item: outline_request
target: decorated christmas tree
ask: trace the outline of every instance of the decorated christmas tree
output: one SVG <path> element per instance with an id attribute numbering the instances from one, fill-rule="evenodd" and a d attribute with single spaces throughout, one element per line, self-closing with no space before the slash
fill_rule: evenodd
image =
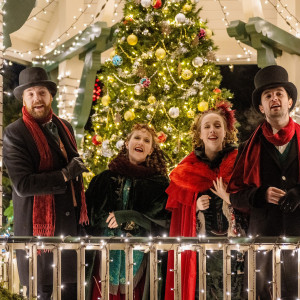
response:
<path id="1" fill-rule="evenodd" d="M 124 9 L 124 17 L 115 31 L 115 43 L 109 59 L 103 64 L 96 81 L 93 100 L 95 101 L 90 117 L 91 129 L 87 131 L 85 136 L 84 151 L 85 158 L 92 172 L 96 174 L 103 170 L 124 143 L 124 138 L 134 123 L 150 123 L 157 130 L 162 149 L 170 159 L 170 169 L 192 150 L 190 127 L 195 115 L 201 111 L 214 106 L 217 100 L 230 99 L 232 95 L 227 89 L 218 89 L 222 78 L 218 68 L 215 64 L 214 52 L 216 48 L 212 39 L 212 31 L 207 27 L 207 23 L 200 17 L 201 9 L 197 9 L 195 0 L 178 0 L 161 2 L 161 0 L 127 0 Z"/>

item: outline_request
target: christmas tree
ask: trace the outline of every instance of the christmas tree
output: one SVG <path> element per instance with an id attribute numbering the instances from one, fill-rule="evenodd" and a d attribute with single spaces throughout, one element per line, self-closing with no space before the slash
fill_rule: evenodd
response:
<path id="1" fill-rule="evenodd" d="M 225 89 L 220 90 L 219 86 L 222 78 L 219 70 L 215 63 L 214 51 L 216 50 L 212 38 L 212 32 L 207 26 L 207 22 L 200 18 L 201 8 L 197 10 L 195 0 L 178 0 L 161 2 L 161 0 L 127 0 L 124 9 L 124 18 L 114 33 L 116 39 L 112 53 L 101 69 L 96 81 L 93 99 L 94 103 L 90 119 L 91 129 L 86 132 L 84 147 L 85 158 L 93 173 L 97 174 L 106 168 L 107 164 L 119 150 L 124 142 L 124 138 L 134 123 L 151 123 L 157 131 L 161 147 L 171 160 L 169 165 L 170 169 L 192 150 L 190 127 L 194 118 L 197 113 L 215 105 L 216 101 L 231 98 L 231 93 Z"/>

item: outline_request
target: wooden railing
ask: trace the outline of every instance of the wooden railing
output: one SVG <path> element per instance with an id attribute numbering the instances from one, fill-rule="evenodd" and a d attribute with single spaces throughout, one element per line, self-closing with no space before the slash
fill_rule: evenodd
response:
<path id="1" fill-rule="evenodd" d="M 298 265 L 298 278 L 300 274 L 300 253 L 299 249 L 300 243 L 300 237 L 282 237 L 208 238 L 201 236 L 194 238 L 168 238 L 155 237 L 142 238 L 132 237 L 128 238 L 122 237 L 60 237 L 43 238 L 35 237 L 11 237 L 0 237 L 1 258 L 0 279 L 11 292 L 20 293 L 16 268 L 16 262 L 14 253 L 16 249 L 26 249 L 29 262 L 29 299 L 37 299 L 37 250 L 52 250 L 54 259 L 53 266 L 53 300 L 61 300 L 61 250 L 75 250 L 77 254 L 77 278 L 78 300 L 85 300 L 85 270 L 86 266 L 85 259 L 85 252 L 93 250 L 101 251 L 101 282 L 102 300 L 109 300 L 109 250 L 124 250 L 126 259 L 126 300 L 133 299 L 133 250 L 139 250 L 149 253 L 150 257 L 150 300 L 158 299 L 158 281 L 157 266 L 158 262 L 157 255 L 158 251 L 165 251 L 174 250 L 174 288 L 174 299 L 181 300 L 181 253 L 187 250 L 197 251 L 199 264 L 199 299 L 206 299 L 206 251 L 223 251 L 223 299 L 231 300 L 231 254 L 233 250 L 248 252 L 246 264 L 248 264 L 248 299 L 256 299 L 256 291 L 255 284 L 256 272 L 255 253 L 259 251 L 273 251 L 273 275 L 272 286 L 274 299 L 280 299 L 281 295 L 281 272 L 280 250 L 293 250 L 293 254 L 296 255 L 295 261 Z M 300 284 L 298 279 L 298 298 L 300 299 Z"/>

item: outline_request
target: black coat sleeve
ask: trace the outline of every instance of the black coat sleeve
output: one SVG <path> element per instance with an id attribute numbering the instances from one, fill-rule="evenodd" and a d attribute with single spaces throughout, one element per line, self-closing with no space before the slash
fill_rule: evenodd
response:
<path id="1" fill-rule="evenodd" d="M 61 194 L 65 192 L 67 187 L 62 174 L 61 170 L 55 170 L 47 172 L 38 172 L 39 156 L 38 151 L 33 139 L 24 124 L 22 120 L 18 120 L 7 127 L 4 133 L 3 146 L 3 160 L 15 190 L 19 197 L 23 197 L 46 194 Z"/>
<path id="2" fill-rule="evenodd" d="M 264 207 L 266 204 L 266 199 L 265 197 L 266 191 L 268 187 L 266 186 L 262 186 L 260 187 L 251 187 L 244 190 L 238 191 L 240 192 L 230 194 L 230 201 L 234 208 L 243 210 L 247 210 L 253 208 L 251 207 L 261 208 L 259 207 Z M 236 164 L 240 156 L 243 151 L 247 141 L 240 144 L 238 150 L 238 154 L 236 158 L 235 163 Z"/>

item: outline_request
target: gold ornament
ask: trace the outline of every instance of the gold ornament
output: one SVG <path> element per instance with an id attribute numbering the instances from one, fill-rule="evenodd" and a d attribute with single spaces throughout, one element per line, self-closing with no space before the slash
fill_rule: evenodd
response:
<path id="1" fill-rule="evenodd" d="M 130 111 L 126 111 L 124 115 L 124 119 L 127 121 L 130 121 L 134 119 L 135 117 L 135 116 L 134 112 Z"/>
<path id="2" fill-rule="evenodd" d="M 192 9 L 192 5 L 188 4 L 185 4 L 182 8 L 183 12 L 187 13 L 191 11 Z"/>
<path id="3" fill-rule="evenodd" d="M 185 80 L 189 80 L 193 75 L 193 73 L 188 69 L 184 69 L 181 73 L 182 78 Z"/>
<path id="4" fill-rule="evenodd" d="M 152 95 L 148 97 L 148 101 L 150 104 L 154 104 L 156 101 L 156 97 Z"/>
<path id="5" fill-rule="evenodd" d="M 207 28 L 208 29 L 205 29 L 206 34 L 206 38 L 211 38 L 212 36 L 212 31 L 211 30 Z"/>
<path id="6" fill-rule="evenodd" d="M 208 102 L 205 101 L 201 101 L 198 105 L 198 110 L 202 112 L 208 110 Z"/>
<path id="7" fill-rule="evenodd" d="M 162 60 L 166 55 L 166 51 L 162 48 L 158 48 L 155 53 L 155 54 L 157 58 L 157 59 Z"/>
<path id="8" fill-rule="evenodd" d="M 108 95 L 106 95 L 102 97 L 101 101 L 104 106 L 108 106 L 111 100 L 111 97 Z"/>
<path id="9" fill-rule="evenodd" d="M 114 49 L 110 54 L 110 58 L 112 59 L 116 54 L 116 51 Z"/>
<path id="10" fill-rule="evenodd" d="M 129 45 L 133 46 L 137 44 L 138 40 L 137 36 L 133 34 L 132 34 L 127 37 L 127 41 Z"/>
<path id="11" fill-rule="evenodd" d="M 195 112 L 193 110 L 189 110 L 187 113 L 187 117 L 193 119 L 195 115 Z"/>

